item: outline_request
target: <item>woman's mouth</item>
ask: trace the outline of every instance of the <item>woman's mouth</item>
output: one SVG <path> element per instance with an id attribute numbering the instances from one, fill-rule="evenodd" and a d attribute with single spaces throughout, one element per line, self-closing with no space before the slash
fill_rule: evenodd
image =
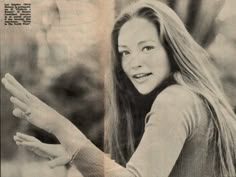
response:
<path id="1" fill-rule="evenodd" d="M 152 73 L 139 73 L 137 74 L 136 74 L 132 76 L 134 80 L 135 79 L 136 81 L 140 81 L 138 82 L 146 80 L 151 74 L 152 76 Z"/>

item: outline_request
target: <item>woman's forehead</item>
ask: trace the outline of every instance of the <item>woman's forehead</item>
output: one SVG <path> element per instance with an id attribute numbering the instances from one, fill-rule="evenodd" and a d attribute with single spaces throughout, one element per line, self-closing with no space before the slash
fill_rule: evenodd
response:
<path id="1" fill-rule="evenodd" d="M 129 45 L 136 44 L 147 41 L 152 41 L 156 42 L 158 39 L 158 34 L 155 25 L 146 19 L 142 18 L 134 18 L 127 22 L 121 27 L 118 38 L 118 45 L 121 46 L 125 46 Z"/>

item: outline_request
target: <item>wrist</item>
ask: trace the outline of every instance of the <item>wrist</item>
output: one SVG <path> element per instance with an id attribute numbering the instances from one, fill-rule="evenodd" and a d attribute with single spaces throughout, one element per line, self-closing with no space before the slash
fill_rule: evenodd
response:
<path id="1" fill-rule="evenodd" d="M 51 133 L 53 134 L 57 137 L 60 137 L 62 133 L 63 134 L 64 134 L 65 128 L 70 126 L 68 125 L 72 123 L 66 118 L 59 114 L 58 115 L 54 122 L 53 123 L 51 130 L 50 134 Z"/>
<path id="2" fill-rule="evenodd" d="M 88 140 L 84 135 L 74 124 L 64 117 L 62 116 L 60 116 L 53 129 L 52 132 L 57 138 L 67 153 L 72 156 L 79 151 L 79 150 Z"/>

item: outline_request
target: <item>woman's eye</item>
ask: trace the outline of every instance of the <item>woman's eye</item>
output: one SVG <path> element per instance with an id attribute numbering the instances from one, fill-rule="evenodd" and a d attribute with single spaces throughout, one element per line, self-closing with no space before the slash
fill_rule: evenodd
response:
<path id="1" fill-rule="evenodd" d="M 146 46 L 142 48 L 142 51 L 146 52 L 151 50 L 155 48 L 152 46 Z"/>
<path id="2" fill-rule="evenodd" d="M 119 52 L 121 57 L 125 57 L 131 53 L 128 51 L 122 51 L 120 52 Z"/>

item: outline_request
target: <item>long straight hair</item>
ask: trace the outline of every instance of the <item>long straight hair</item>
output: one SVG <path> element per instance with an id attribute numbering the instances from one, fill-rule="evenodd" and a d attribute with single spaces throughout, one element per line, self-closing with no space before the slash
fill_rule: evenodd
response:
<path id="1" fill-rule="evenodd" d="M 202 98 L 210 113 L 210 117 L 213 127 L 208 138 L 209 146 L 209 150 L 213 155 L 214 168 L 215 176 L 223 177 L 224 176 L 236 176 L 235 168 L 236 164 L 236 117 L 224 94 L 219 77 L 210 57 L 206 51 L 198 44 L 194 40 L 188 32 L 179 17 L 167 6 L 155 0 L 148 0 L 135 3 L 124 10 L 116 19 L 112 33 L 112 59 L 110 63 L 110 71 L 108 81 L 107 92 L 108 96 L 106 109 L 106 124 L 105 137 L 106 147 L 114 159 L 124 165 L 136 149 L 136 138 L 132 128 L 137 118 L 133 122 L 134 116 L 143 116 L 143 114 L 135 114 L 139 109 L 136 105 L 134 95 L 136 91 L 122 69 L 120 57 L 118 51 L 118 38 L 121 27 L 127 22 L 133 18 L 142 18 L 146 19 L 155 25 L 157 29 L 157 35 L 159 35 L 160 39 L 168 54 L 175 82 L 186 87 L 191 90 Z M 147 105 L 146 113 L 151 106 Z"/>

